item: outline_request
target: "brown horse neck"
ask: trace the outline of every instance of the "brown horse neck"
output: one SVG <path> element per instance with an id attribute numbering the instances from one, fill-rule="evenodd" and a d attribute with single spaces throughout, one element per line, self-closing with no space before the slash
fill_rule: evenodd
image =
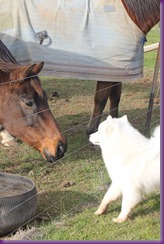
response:
<path id="1" fill-rule="evenodd" d="M 121 0 L 128 14 L 131 18 L 142 31 L 145 35 L 149 32 L 151 28 L 157 24 L 160 20 L 160 0 Z"/>

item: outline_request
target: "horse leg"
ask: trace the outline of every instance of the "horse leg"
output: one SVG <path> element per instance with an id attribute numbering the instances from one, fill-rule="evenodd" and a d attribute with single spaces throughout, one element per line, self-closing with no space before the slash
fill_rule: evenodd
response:
<path id="1" fill-rule="evenodd" d="M 109 96 L 110 102 L 110 114 L 113 118 L 117 118 L 118 116 L 119 102 L 120 102 L 122 87 L 122 83 L 120 82 L 113 82 L 111 87 Z"/>
<path id="2" fill-rule="evenodd" d="M 97 131 L 100 121 L 102 113 L 104 109 L 108 99 L 110 92 L 112 84 L 111 82 L 97 81 L 96 94 L 95 92 L 94 103 L 94 109 L 87 127 L 87 134 L 89 135 Z"/>
<path id="3" fill-rule="evenodd" d="M 94 99 L 94 107 L 93 112 L 87 127 L 87 134 L 89 135 L 97 131 L 100 121 L 102 113 L 106 105 L 109 96 L 110 102 L 110 115 L 117 118 L 118 116 L 118 109 L 121 96 L 122 87 L 122 83 L 120 82 L 108 82 L 98 81 L 97 84 L 96 91 Z"/>

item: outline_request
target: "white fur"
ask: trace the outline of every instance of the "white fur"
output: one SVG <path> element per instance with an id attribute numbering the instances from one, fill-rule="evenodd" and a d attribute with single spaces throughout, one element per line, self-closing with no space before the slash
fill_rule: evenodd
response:
<path id="1" fill-rule="evenodd" d="M 95 214 L 99 215 L 104 213 L 110 203 L 116 200 L 122 195 L 122 203 L 121 212 L 118 217 L 113 219 L 114 222 L 124 222 L 133 208 L 142 200 L 142 195 L 145 193 L 151 192 L 159 188 L 160 184 L 160 125 L 156 128 L 151 138 L 149 139 L 144 136 L 129 123 L 126 115 L 117 119 L 110 116 L 105 121 L 101 123 L 96 133 L 91 134 L 89 140 L 94 144 L 100 146 L 104 162 L 112 182 L 110 187 L 106 193 L 98 209 Z"/>
<path id="2" fill-rule="evenodd" d="M 14 139 L 15 138 L 11 136 L 8 132 L 9 131 L 3 130 L 1 131 L 0 132 L 0 143 L 3 144 L 3 145 L 8 147 L 14 145 L 12 146 L 16 145 L 17 145 L 17 144 Z"/>

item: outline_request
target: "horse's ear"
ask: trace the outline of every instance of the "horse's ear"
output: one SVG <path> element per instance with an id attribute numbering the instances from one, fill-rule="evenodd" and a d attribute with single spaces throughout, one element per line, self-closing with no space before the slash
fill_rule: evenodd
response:
<path id="1" fill-rule="evenodd" d="M 44 65 L 44 62 L 39 63 L 35 64 L 35 65 L 32 70 L 32 72 L 35 72 L 33 73 L 38 74 L 42 69 Z"/>
<path id="2" fill-rule="evenodd" d="M 36 64 L 32 64 L 34 65 L 31 65 L 27 67 L 24 69 L 23 70 L 22 75 L 23 73 L 24 77 L 28 77 L 29 76 L 34 75 L 32 72 Z"/>
<path id="3" fill-rule="evenodd" d="M 40 62 L 42 63 L 33 64 L 29 66 L 24 66 L 23 68 L 23 66 L 20 68 L 21 78 L 24 78 L 36 75 L 40 72 L 43 67 L 44 63 L 45 62 Z"/>

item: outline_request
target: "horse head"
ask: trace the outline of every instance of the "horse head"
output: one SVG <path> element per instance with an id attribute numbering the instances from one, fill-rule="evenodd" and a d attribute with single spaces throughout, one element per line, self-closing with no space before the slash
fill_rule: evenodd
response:
<path id="1" fill-rule="evenodd" d="M 44 64 L 43 62 L 26 66 L 24 66 L 14 63 L 2 63 L 1 61 L 0 66 L 0 122 L 7 131 L 12 135 L 19 138 L 26 143 L 40 152 L 44 158 L 50 162 L 55 161 L 63 156 L 66 151 L 67 147 L 67 143 L 65 138 L 60 129 L 58 124 L 53 115 L 49 107 L 47 97 L 45 92 L 42 88 L 41 81 L 37 75 L 41 70 Z"/>

